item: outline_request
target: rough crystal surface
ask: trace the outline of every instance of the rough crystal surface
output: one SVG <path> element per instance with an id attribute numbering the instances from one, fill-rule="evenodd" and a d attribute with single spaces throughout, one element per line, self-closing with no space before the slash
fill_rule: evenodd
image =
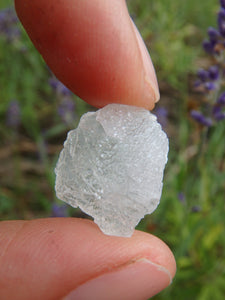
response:
<path id="1" fill-rule="evenodd" d="M 132 235 L 134 228 L 145 214 L 149 214 L 155 210 L 160 200 L 162 189 L 162 183 L 164 168 L 167 161 L 168 147 L 168 140 L 155 116 L 145 109 L 131 106 L 116 104 L 111 104 L 95 112 L 90 112 L 83 115 L 80 121 L 78 128 L 69 132 L 55 170 L 56 174 L 56 191 L 57 197 L 75 207 L 80 207 L 83 211 L 92 216 L 102 231 L 106 234 L 128 237 Z"/>

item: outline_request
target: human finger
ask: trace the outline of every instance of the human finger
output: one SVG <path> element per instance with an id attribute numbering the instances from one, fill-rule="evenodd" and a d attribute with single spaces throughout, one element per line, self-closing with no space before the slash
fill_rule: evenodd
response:
<path id="1" fill-rule="evenodd" d="M 139 33 L 129 16 L 125 0 L 57 0 L 35 0 L 29 1 L 15 0 L 15 5 L 18 15 L 28 34 L 36 47 L 43 57 L 50 68 L 60 80 L 85 101 L 97 107 L 101 107 L 111 103 L 119 103 L 140 106 L 153 110 L 155 102 L 159 100 L 159 91 L 154 69 L 149 54 Z"/>
<path id="2" fill-rule="evenodd" d="M 92 295 L 92 299 L 130 299 L 147 299 L 169 285 L 175 273 L 175 263 L 174 258 L 170 250 L 161 240 L 144 232 L 136 231 L 131 238 L 123 238 L 104 235 L 92 221 L 70 218 L 53 218 L 28 221 L 6 221 L 0 223 L 0 299 L 33 299 L 61 299 L 67 295 L 72 299 L 90 299 L 84 297 Z M 123 298 L 115 298 L 119 294 Z"/>

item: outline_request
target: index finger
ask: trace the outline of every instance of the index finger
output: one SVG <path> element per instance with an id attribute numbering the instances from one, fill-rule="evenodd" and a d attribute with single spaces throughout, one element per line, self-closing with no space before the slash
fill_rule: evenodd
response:
<path id="1" fill-rule="evenodd" d="M 159 91 L 154 69 L 149 55 L 138 31 L 131 20 L 124 0 L 58 0 L 35 0 L 29 1 L 15 0 L 15 4 L 18 15 L 32 41 L 45 60 L 48 65 L 58 78 L 77 95 L 87 102 L 97 107 L 101 107 L 111 103 L 118 103 L 140 106 L 153 110 L 155 102 L 159 100 Z"/>

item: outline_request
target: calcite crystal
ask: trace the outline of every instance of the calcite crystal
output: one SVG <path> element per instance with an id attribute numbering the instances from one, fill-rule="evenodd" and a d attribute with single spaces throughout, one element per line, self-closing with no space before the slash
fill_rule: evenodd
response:
<path id="1" fill-rule="evenodd" d="M 57 197 L 75 207 L 80 207 L 83 211 L 92 216 L 102 231 L 106 234 L 127 237 L 131 236 L 135 227 L 143 216 L 153 212 L 156 208 L 160 200 L 162 189 L 162 183 L 164 168 L 167 161 L 168 147 L 168 140 L 155 116 L 145 109 L 127 105 L 111 104 L 95 112 L 88 112 L 82 116 L 78 128 L 69 132 L 55 170 L 56 176 L 56 191 Z"/>

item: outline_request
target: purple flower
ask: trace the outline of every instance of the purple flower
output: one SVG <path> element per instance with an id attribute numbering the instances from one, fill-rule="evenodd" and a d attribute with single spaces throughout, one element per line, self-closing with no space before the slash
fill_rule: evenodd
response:
<path id="1" fill-rule="evenodd" d="M 10 127 L 16 129 L 20 125 L 21 117 L 21 113 L 19 104 L 17 100 L 12 100 L 9 104 L 8 109 L 6 115 L 6 124 Z"/>
<path id="2" fill-rule="evenodd" d="M 218 30 L 212 27 L 210 27 L 208 28 L 208 32 L 209 40 L 212 42 L 217 42 L 220 38 L 220 34 Z"/>
<path id="3" fill-rule="evenodd" d="M 192 110 L 191 113 L 191 117 L 200 124 L 207 127 L 211 127 L 213 123 L 212 120 L 212 119 L 205 117 L 200 111 Z"/>
<path id="4" fill-rule="evenodd" d="M 197 88 L 201 86 L 202 85 L 202 81 L 200 80 L 195 80 L 194 83 L 194 87 Z"/>
<path id="5" fill-rule="evenodd" d="M 225 37 L 225 9 L 223 8 L 222 7 L 218 14 L 218 26 L 220 34 L 224 37 Z"/>
<path id="6" fill-rule="evenodd" d="M 217 87 L 216 81 L 219 77 L 219 69 L 217 65 L 213 65 L 215 66 L 211 66 L 208 70 L 200 69 L 198 70 L 197 75 L 199 79 L 194 82 L 194 85 L 197 91 L 208 93 L 210 91 L 215 90 Z"/>
<path id="7" fill-rule="evenodd" d="M 220 0 L 221 7 L 225 9 L 225 0 Z"/>
<path id="8" fill-rule="evenodd" d="M 216 43 L 213 41 L 204 40 L 202 44 L 202 45 L 204 49 L 207 53 L 212 54 L 214 53 Z"/>
<path id="9" fill-rule="evenodd" d="M 221 105 L 225 105 L 225 92 L 224 92 L 221 94 L 220 95 L 217 101 L 217 104 Z"/>
<path id="10" fill-rule="evenodd" d="M 216 87 L 215 83 L 211 82 L 206 82 L 204 85 L 205 89 L 209 91 L 217 89 L 216 88 Z"/>
<path id="11" fill-rule="evenodd" d="M 215 121 L 216 120 L 217 121 L 221 121 L 225 119 L 225 113 L 221 111 L 214 114 Z"/>
<path id="12" fill-rule="evenodd" d="M 217 114 L 217 113 L 221 112 L 221 107 L 218 105 L 214 105 L 212 111 L 213 115 Z"/>
<path id="13" fill-rule="evenodd" d="M 205 96 L 202 102 L 202 106 L 199 112 L 195 110 L 191 111 L 191 116 L 195 121 L 204 126 L 209 127 L 217 122 L 225 119 L 225 92 L 220 92 L 224 85 L 225 69 L 224 65 L 225 45 L 225 0 L 220 1 L 221 6 L 220 10 L 217 16 L 218 25 L 218 29 L 211 27 L 208 28 L 208 40 L 203 41 L 203 47 L 207 53 L 209 53 L 212 57 L 212 61 L 216 61 L 216 64 L 209 67 L 208 70 L 200 69 L 197 73 L 198 78 L 194 84 L 196 91 L 203 92 Z M 220 94 L 219 97 L 216 96 Z M 201 112 L 204 111 L 204 114 Z"/>
<path id="14" fill-rule="evenodd" d="M 216 55 L 220 54 L 220 52 L 224 50 L 225 26 L 225 14 L 224 1 L 221 1 L 221 8 L 217 16 L 218 29 L 211 27 L 208 28 L 208 40 L 204 40 L 203 45 L 204 50 L 208 53 L 212 55 Z"/>
<path id="15" fill-rule="evenodd" d="M 18 26 L 18 23 L 19 21 L 13 8 L 9 7 L 0 11 L 0 35 L 4 36 L 9 42 L 11 42 L 19 36 L 20 36 L 21 32 Z"/>
<path id="16" fill-rule="evenodd" d="M 209 78 L 209 72 L 203 69 L 199 69 L 197 73 L 198 76 L 200 80 L 204 82 L 208 80 Z"/>
<path id="17" fill-rule="evenodd" d="M 56 91 L 56 93 L 64 96 L 68 96 L 72 94 L 72 92 L 63 84 L 57 79 L 55 77 L 52 77 L 49 79 L 49 83 L 52 88 Z"/>
<path id="18" fill-rule="evenodd" d="M 56 90 L 59 83 L 59 82 L 56 78 L 52 77 L 49 79 L 49 85 L 53 88 L 51 89 Z"/>
<path id="19" fill-rule="evenodd" d="M 191 210 L 193 213 L 197 213 L 201 211 L 201 207 L 197 205 L 196 205 L 192 207 Z"/>
<path id="20" fill-rule="evenodd" d="M 58 113 L 62 120 L 65 124 L 69 125 L 73 124 L 74 120 L 76 119 L 75 110 L 75 103 L 71 98 L 67 97 L 63 98 L 62 98 L 60 105 L 58 107 Z"/>
<path id="21" fill-rule="evenodd" d="M 56 78 L 52 76 L 49 80 L 49 83 L 52 88 L 56 93 L 58 97 L 59 103 L 57 110 L 59 115 L 64 123 L 69 126 L 73 124 L 74 120 L 76 119 L 75 108 L 75 103 L 73 99 L 72 98 L 72 92 L 63 84 Z"/>
<path id="22" fill-rule="evenodd" d="M 212 114 L 213 112 L 213 116 L 216 121 L 221 121 L 225 119 L 225 112 L 223 110 L 225 103 L 225 93 L 223 93 L 219 98 L 216 103 L 213 107 Z M 223 102 L 224 100 L 224 104 Z"/>
<path id="23" fill-rule="evenodd" d="M 178 198 L 181 203 L 185 203 L 186 199 L 184 198 L 186 198 L 184 193 L 183 192 L 179 192 L 177 196 L 178 196 Z"/>
<path id="24" fill-rule="evenodd" d="M 163 128 L 165 128 L 167 126 L 168 118 L 168 112 L 165 108 L 161 107 L 157 107 L 154 112 L 157 117 L 158 122 L 160 123 Z"/>
<path id="25" fill-rule="evenodd" d="M 55 203 L 52 206 L 51 216 L 54 217 L 67 217 L 68 215 L 68 206 L 65 204 L 60 205 Z"/>
<path id="26" fill-rule="evenodd" d="M 209 78 L 214 81 L 215 79 L 216 81 L 219 77 L 219 67 L 216 65 L 211 66 L 208 70 L 209 74 Z"/>

